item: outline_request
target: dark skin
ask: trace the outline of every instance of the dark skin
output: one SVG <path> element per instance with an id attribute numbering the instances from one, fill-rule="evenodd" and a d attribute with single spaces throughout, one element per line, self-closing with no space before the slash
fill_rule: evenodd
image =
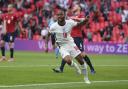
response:
<path id="1" fill-rule="evenodd" d="M 66 22 L 65 21 L 65 15 L 64 11 L 60 11 L 62 10 L 58 11 L 57 17 L 58 19 L 58 23 L 60 26 L 64 26 Z M 84 20 L 79 22 L 78 24 L 77 22 L 77 26 L 82 26 L 80 25 L 88 24 L 89 16 L 86 16 Z"/>
<path id="2" fill-rule="evenodd" d="M 64 26 L 66 24 L 65 15 L 64 11 L 60 10 L 61 11 L 58 11 L 57 17 L 58 23 L 60 26 Z M 83 59 L 82 61 L 83 57 L 83 54 L 82 53 L 80 54 L 75 58 L 81 65 L 84 64 Z M 85 18 L 83 21 L 78 22 L 76 26 L 80 26 L 86 24 L 88 21 L 88 16 L 86 17 Z M 64 59 L 67 63 L 67 64 L 71 65 L 71 63 L 72 57 L 69 55 L 67 55 Z"/>
<path id="3" fill-rule="evenodd" d="M 63 11 L 59 11 L 57 15 L 58 23 L 60 26 L 64 26 L 66 22 L 65 21 L 65 16 Z"/>

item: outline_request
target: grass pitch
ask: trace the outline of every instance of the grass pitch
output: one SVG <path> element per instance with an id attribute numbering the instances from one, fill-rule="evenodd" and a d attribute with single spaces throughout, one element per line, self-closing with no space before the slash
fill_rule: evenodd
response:
<path id="1" fill-rule="evenodd" d="M 52 70 L 52 68 L 54 68 L 60 65 L 61 59 L 62 58 L 56 59 L 54 53 L 50 53 L 32 52 L 15 52 L 15 61 L 13 62 L 8 62 L 6 61 L 0 62 L 0 89 L 128 89 L 128 55 L 89 55 L 94 66 L 96 71 L 96 73 L 95 75 L 91 75 L 89 70 L 89 77 L 92 83 L 89 85 L 84 83 L 83 76 L 84 75 L 77 75 L 73 69 L 66 65 L 65 68 L 64 73 L 54 73 Z M 7 56 L 9 56 L 9 54 L 7 51 Z"/>

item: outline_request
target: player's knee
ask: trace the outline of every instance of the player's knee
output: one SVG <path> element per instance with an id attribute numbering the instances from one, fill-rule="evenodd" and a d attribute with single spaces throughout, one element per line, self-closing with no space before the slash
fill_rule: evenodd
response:
<path id="1" fill-rule="evenodd" d="M 69 66 L 70 65 L 72 64 L 71 60 L 66 60 L 66 62 Z"/>
<path id="2" fill-rule="evenodd" d="M 76 59 L 79 63 L 81 65 L 85 64 L 84 63 L 83 58 L 81 54 L 79 54 L 76 58 Z"/>
<path id="3" fill-rule="evenodd" d="M 9 48 L 14 48 L 14 43 L 9 43 Z"/>
<path id="4" fill-rule="evenodd" d="M 68 65 L 71 65 L 72 61 L 71 57 L 70 56 L 66 56 L 64 59 Z"/>
<path id="5" fill-rule="evenodd" d="M 83 65 L 84 63 L 83 59 L 79 60 L 80 65 Z"/>
<path id="6" fill-rule="evenodd" d="M 81 54 L 82 57 L 85 57 L 86 55 L 83 51 Z"/>

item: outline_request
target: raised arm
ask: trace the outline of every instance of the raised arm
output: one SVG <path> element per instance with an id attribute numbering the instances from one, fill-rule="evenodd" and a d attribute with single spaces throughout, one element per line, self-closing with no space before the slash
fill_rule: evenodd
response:
<path id="1" fill-rule="evenodd" d="M 86 25 L 90 22 L 88 22 L 89 20 L 89 16 L 84 17 L 86 18 L 82 18 L 70 17 L 70 19 L 77 21 L 77 25 L 75 26 L 79 26 Z"/>
<path id="2" fill-rule="evenodd" d="M 77 26 L 85 25 L 89 23 L 89 16 L 86 16 L 84 19 L 80 20 L 81 21 L 77 23 Z"/>

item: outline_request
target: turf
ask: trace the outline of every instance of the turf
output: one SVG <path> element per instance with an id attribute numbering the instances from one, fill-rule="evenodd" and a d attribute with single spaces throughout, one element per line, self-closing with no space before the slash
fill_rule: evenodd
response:
<path id="1" fill-rule="evenodd" d="M 15 61 L 13 62 L 8 62 L 6 61 L 0 62 L 0 89 L 128 89 L 128 55 L 89 55 L 94 66 L 96 70 L 96 74 L 95 75 L 91 75 L 89 71 L 89 77 L 92 82 L 90 85 L 85 84 L 83 80 L 83 76 L 81 75 L 77 75 L 74 71 L 73 69 L 66 65 L 65 68 L 64 73 L 60 73 L 58 74 L 53 72 L 51 69 L 60 65 L 61 57 L 58 58 L 60 59 L 55 59 L 55 57 L 54 53 L 28 52 L 15 52 Z M 9 56 L 9 54 L 7 51 L 7 56 Z"/>

